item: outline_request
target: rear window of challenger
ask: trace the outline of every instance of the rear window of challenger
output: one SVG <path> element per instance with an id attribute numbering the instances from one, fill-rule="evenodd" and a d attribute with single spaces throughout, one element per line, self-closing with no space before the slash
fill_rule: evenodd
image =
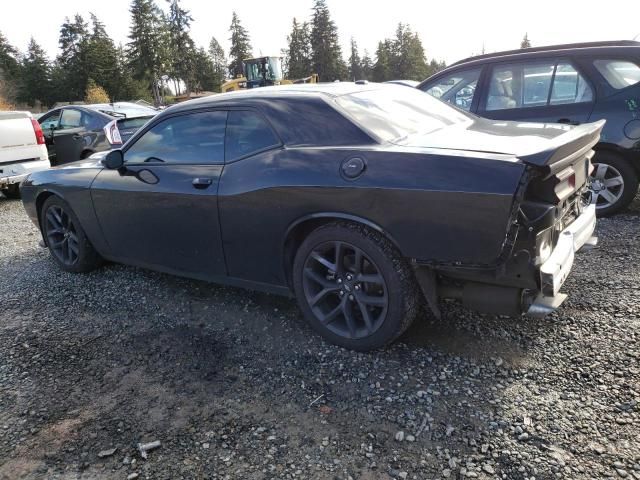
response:
<path id="1" fill-rule="evenodd" d="M 417 133 L 428 133 L 452 125 L 470 121 L 470 117 L 461 111 L 416 89 L 404 87 L 392 87 L 385 89 L 367 90 L 341 96 L 336 98 L 336 104 L 363 128 L 385 142 L 405 137 Z"/>

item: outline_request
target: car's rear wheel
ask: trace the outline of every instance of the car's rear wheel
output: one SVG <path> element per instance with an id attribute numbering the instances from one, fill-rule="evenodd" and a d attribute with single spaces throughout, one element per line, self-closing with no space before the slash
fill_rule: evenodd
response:
<path id="1" fill-rule="evenodd" d="M 596 212 L 599 217 L 605 217 L 616 213 L 627 207 L 633 200 L 638 190 L 638 176 L 632 165 L 625 160 L 609 152 L 599 151 L 592 161 L 594 168 L 592 176 L 590 180 L 591 200 L 596 206 Z"/>
<path id="2" fill-rule="evenodd" d="M 19 185 L 17 184 L 12 184 L 0 190 L 3 195 L 7 198 L 10 199 L 18 199 L 20 198 L 20 194 Z"/>
<path id="3" fill-rule="evenodd" d="M 407 329 L 416 317 L 419 305 L 419 294 L 412 270 L 391 243 L 379 233 L 358 225 L 343 223 L 332 223 L 314 230 L 304 241 L 296 253 L 293 269 L 294 288 L 298 302 L 306 318 L 314 329 L 331 342 L 347 348 L 363 351 L 379 348 L 393 341 Z"/>
<path id="4" fill-rule="evenodd" d="M 102 262 L 101 258 L 91 244 L 72 209 L 65 201 L 58 197 L 52 196 L 45 201 L 41 214 L 41 221 L 45 242 L 55 262 L 63 269 L 70 272 L 81 273 L 90 271 L 98 267 Z"/>

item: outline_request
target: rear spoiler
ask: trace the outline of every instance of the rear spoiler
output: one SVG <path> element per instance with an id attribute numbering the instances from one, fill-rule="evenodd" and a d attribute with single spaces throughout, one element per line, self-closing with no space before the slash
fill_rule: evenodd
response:
<path id="1" fill-rule="evenodd" d="M 578 159 L 585 156 L 599 141 L 601 132 L 605 124 L 605 120 L 598 121 L 577 126 L 550 140 L 548 149 L 524 155 L 519 155 L 518 158 L 523 162 L 530 165 L 546 168 L 549 173 L 560 171 L 567 166 L 572 164 Z"/>

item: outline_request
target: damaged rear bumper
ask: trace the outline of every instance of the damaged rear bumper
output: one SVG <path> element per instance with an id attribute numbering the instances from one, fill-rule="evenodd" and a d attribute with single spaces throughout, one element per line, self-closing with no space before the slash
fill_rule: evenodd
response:
<path id="1" fill-rule="evenodd" d="M 533 301 L 526 314 L 533 316 L 545 316 L 559 307 L 566 298 L 564 294 L 560 293 L 560 289 L 566 280 L 574 263 L 575 253 L 586 245 L 595 246 L 597 242 L 597 238 L 593 236 L 596 224 L 596 206 L 592 204 L 584 208 L 579 217 L 560 233 L 557 243 L 549 258 L 540 266 L 540 293 Z"/>

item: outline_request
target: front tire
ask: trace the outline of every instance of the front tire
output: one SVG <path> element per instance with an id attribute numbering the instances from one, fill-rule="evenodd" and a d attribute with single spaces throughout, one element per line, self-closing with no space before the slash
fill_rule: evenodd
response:
<path id="1" fill-rule="evenodd" d="M 590 179 L 591 201 L 595 204 L 598 217 L 606 217 L 615 214 L 627 207 L 633 200 L 638 190 L 638 176 L 632 165 L 627 161 L 612 153 L 605 151 L 599 151 L 595 156 L 592 162 L 594 166 L 593 174 Z"/>
<path id="2" fill-rule="evenodd" d="M 11 199 L 19 199 L 20 195 L 19 184 L 12 184 L 0 190 L 1 192 L 6 198 Z"/>
<path id="3" fill-rule="evenodd" d="M 77 217 L 67 202 L 56 196 L 51 196 L 45 202 L 41 211 L 41 221 L 44 240 L 55 262 L 65 271 L 76 273 L 85 273 L 96 269 L 103 261 L 89 241 Z"/>
<path id="4" fill-rule="evenodd" d="M 378 232 L 355 224 L 336 222 L 315 229 L 303 242 L 296 253 L 293 268 L 293 278 L 294 288 L 299 305 L 305 317 L 313 328 L 330 342 L 349 349 L 364 351 L 380 348 L 394 341 L 409 327 L 416 317 L 419 307 L 419 292 L 412 270 L 392 244 Z"/>

